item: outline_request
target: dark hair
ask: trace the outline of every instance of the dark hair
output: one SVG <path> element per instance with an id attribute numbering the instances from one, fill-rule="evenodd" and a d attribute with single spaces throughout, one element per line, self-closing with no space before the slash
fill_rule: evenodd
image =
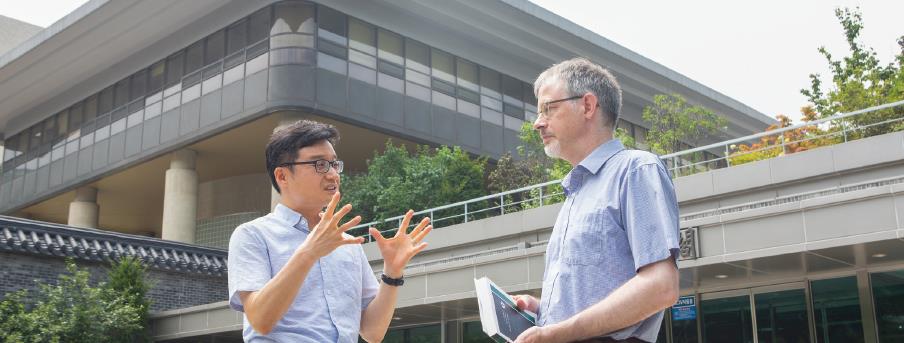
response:
<path id="1" fill-rule="evenodd" d="M 278 129 L 272 134 L 265 150 L 266 158 L 266 166 L 273 187 L 279 192 L 281 191 L 276 181 L 274 172 L 276 168 L 282 164 L 294 161 L 298 156 L 298 151 L 302 148 L 316 144 L 324 140 L 334 144 L 339 140 L 339 132 L 333 125 L 321 123 L 309 120 L 299 120 L 299 121 Z"/>

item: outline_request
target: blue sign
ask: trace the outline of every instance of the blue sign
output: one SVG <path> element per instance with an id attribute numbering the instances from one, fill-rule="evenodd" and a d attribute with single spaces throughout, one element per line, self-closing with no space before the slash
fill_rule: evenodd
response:
<path id="1" fill-rule="evenodd" d="M 672 316 L 672 320 L 696 320 L 696 313 L 695 298 L 694 294 L 689 296 L 684 296 L 680 297 L 676 303 L 671 309 Z"/>

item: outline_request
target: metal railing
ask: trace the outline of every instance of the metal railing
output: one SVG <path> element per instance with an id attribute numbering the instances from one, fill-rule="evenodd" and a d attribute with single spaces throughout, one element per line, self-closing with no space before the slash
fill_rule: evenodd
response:
<path id="1" fill-rule="evenodd" d="M 794 153 L 787 148 L 796 144 L 818 141 L 826 142 L 837 141 L 823 145 L 848 142 L 859 137 L 868 129 L 900 122 L 904 123 L 904 115 L 895 116 L 890 119 L 864 125 L 848 125 L 848 119 L 864 114 L 888 109 L 904 105 L 904 100 L 884 104 L 803 123 L 703 146 L 660 156 L 674 177 L 685 176 L 700 172 L 729 167 L 733 165 L 733 160 L 739 161 L 746 155 L 771 151 L 779 151 L 778 155 Z M 796 130 L 810 128 L 824 128 L 825 134 L 820 135 L 808 136 L 802 139 L 785 141 L 785 133 Z M 736 148 L 738 144 L 747 144 L 751 146 L 764 137 L 775 138 L 776 144 L 766 145 L 746 151 L 740 151 Z M 697 158 L 704 152 L 713 152 L 717 151 L 725 155 L 709 159 L 703 159 Z M 830 128 L 832 123 L 837 124 Z"/>
<path id="2" fill-rule="evenodd" d="M 859 115 L 904 105 L 904 100 L 868 108 L 782 128 L 661 156 L 663 161 L 669 169 L 673 177 L 685 176 L 690 174 L 733 166 L 730 160 L 748 154 L 770 149 L 781 148 L 784 153 L 786 146 L 806 141 L 840 136 L 838 143 L 847 142 L 861 136 L 857 133 L 871 127 L 899 122 L 904 122 L 904 115 L 874 123 L 852 127 L 846 124 L 846 119 Z M 547 182 L 428 209 L 415 212 L 415 219 L 425 215 L 430 217 L 435 228 L 463 223 L 560 202 L 564 200 L 564 193 L 560 184 L 561 180 L 553 180 Z M 840 129 L 830 130 L 825 134 L 795 141 L 786 141 L 779 139 L 779 144 L 771 145 L 748 151 L 731 153 L 732 146 L 741 143 L 751 143 L 764 137 L 777 136 L 784 137 L 785 132 L 803 128 L 824 126 L 841 121 Z M 396 227 L 379 231 L 385 236 L 395 234 L 401 224 L 403 216 L 398 216 L 359 225 L 349 230 L 354 232 L 373 226 L 391 223 Z M 716 149 L 723 149 L 726 155 L 704 161 L 688 162 L 687 156 L 692 156 Z M 364 233 L 365 241 L 370 243 L 373 239 L 369 233 Z M 418 220 L 413 220 L 409 228 L 414 226 Z"/>
<path id="3" fill-rule="evenodd" d="M 427 216 L 431 219 L 431 223 L 435 228 L 463 223 L 527 209 L 560 202 L 564 199 L 564 192 L 561 187 L 559 179 L 533 185 L 441 206 L 415 212 L 409 228 L 413 227 L 423 216 Z M 361 231 L 373 226 L 391 223 L 396 227 L 379 231 L 385 236 L 395 234 L 405 215 L 401 215 L 383 220 L 360 224 L 349 230 L 351 232 Z M 364 233 L 365 242 L 371 242 L 374 238 L 368 233 Z"/>

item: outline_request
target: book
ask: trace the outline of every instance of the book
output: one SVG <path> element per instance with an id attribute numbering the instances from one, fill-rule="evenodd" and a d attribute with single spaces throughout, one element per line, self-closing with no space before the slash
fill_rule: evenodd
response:
<path id="1" fill-rule="evenodd" d="M 501 343 L 512 342 L 524 331 L 536 325 L 536 314 L 518 309 L 512 297 L 497 286 L 486 276 L 475 280 L 475 286 L 483 331 L 495 341 Z"/>

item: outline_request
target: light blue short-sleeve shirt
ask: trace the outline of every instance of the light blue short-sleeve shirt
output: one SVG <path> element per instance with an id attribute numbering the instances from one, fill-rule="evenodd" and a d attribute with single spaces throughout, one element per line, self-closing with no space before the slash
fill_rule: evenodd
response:
<path id="1" fill-rule="evenodd" d="M 678 253 L 678 206 L 671 178 L 661 161 L 656 155 L 640 150 L 626 150 L 618 140 L 611 140 L 599 146 L 563 179 L 562 184 L 567 196 L 558 216 L 547 247 L 545 271 L 539 313 L 540 326 L 561 322 L 597 303 L 634 276 L 641 267 L 667 259 L 674 259 Z M 634 337 L 649 342 L 655 342 L 663 316 L 661 312 L 634 325 L 606 335 L 618 340 Z"/>
<path id="2" fill-rule="evenodd" d="M 353 343 L 358 341 L 362 312 L 376 296 L 379 286 L 361 246 L 357 245 L 343 245 L 328 255 L 319 259 L 312 267 L 294 299 L 285 299 L 292 302 L 287 312 L 268 335 L 263 335 L 253 330 L 245 314 L 243 336 L 245 342 L 342 342 Z M 229 303 L 234 310 L 245 312 L 238 293 L 242 291 L 258 291 L 283 268 L 295 251 L 305 240 L 310 232 L 306 220 L 296 212 L 279 203 L 272 213 L 241 225 L 234 231 L 230 239 L 228 258 Z"/>

